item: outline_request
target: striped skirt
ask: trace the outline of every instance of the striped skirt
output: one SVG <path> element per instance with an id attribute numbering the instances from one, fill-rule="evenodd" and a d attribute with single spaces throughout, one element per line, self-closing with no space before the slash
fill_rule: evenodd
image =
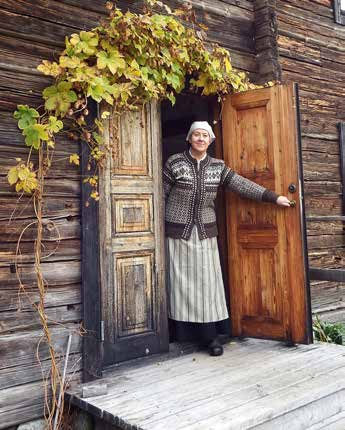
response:
<path id="1" fill-rule="evenodd" d="M 198 322 L 204 323 L 223 320 L 229 317 L 225 298 L 224 287 L 220 263 L 217 237 L 200 240 L 198 236 L 196 225 L 194 226 L 189 241 L 167 237 L 166 240 L 166 264 L 169 310 L 169 318 L 179 321 Z"/>

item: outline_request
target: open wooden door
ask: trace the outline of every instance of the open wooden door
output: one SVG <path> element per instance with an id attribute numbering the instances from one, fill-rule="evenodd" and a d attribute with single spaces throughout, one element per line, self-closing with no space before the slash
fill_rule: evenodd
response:
<path id="1" fill-rule="evenodd" d="M 114 135 L 114 125 L 111 119 L 105 137 L 113 147 L 112 161 L 105 167 L 100 178 L 99 234 L 100 238 L 101 327 L 101 340 L 103 344 L 103 358 L 105 366 L 132 358 L 168 350 L 168 340 L 166 306 L 164 279 L 164 251 L 162 193 L 160 118 L 158 105 L 153 103 L 138 112 L 131 112 L 121 117 L 118 140 Z"/>
<path id="2" fill-rule="evenodd" d="M 312 343 L 311 318 L 303 207 L 303 181 L 301 175 L 299 139 L 297 113 L 297 100 L 293 83 L 255 90 L 228 96 L 225 102 L 222 115 L 223 151 L 225 162 L 238 173 L 296 202 L 296 206 L 288 208 L 241 198 L 233 193 L 227 193 L 226 202 L 228 245 L 229 284 L 233 335 L 283 340 L 293 343 Z"/>

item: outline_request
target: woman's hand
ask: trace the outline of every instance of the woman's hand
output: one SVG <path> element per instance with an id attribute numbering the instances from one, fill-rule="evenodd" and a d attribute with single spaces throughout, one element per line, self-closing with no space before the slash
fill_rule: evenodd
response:
<path id="1" fill-rule="evenodd" d="M 279 196 L 277 200 L 276 199 L 276 204 L 280 205 L 281 206 L 286 206 L 290 207 L 290 201 L 287 197 L 283 196 Z"/>

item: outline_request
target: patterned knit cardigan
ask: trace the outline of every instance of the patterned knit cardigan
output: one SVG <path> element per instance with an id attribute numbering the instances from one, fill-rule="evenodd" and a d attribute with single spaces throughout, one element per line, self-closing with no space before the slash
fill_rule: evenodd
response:
<path id="1" fill-rule="evenodd" d="M 213 158 L 208 155 L 200 162 L 199 169 L 197 160 L 187 150 L 182 153 L 172 155 L 165 164 L 163 171 L 163 179 L 165 202 L 165 214 L 166 236 L 175 238 L 190 239 L 193 225 L 196 224 L 200 240 L 217 236 L 218 232 L 216 220 L 215 203 L 218 188 L 221 184 L 228 190 L 235 191 L 243 197 L 256 200 L 275 203 L 278 197 L 276 193 L 265 188 L 241 176 L 227 166 L 223 160 Z"/>

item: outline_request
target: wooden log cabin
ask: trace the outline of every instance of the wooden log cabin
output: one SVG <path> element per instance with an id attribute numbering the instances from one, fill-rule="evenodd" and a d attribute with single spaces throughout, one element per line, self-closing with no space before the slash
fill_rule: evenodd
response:
<path id="1" fill-rule="evenodd" d="M 258 83 L 275 79 L 284 83 L 297 82 L 298 89 L 293 98 L 298 115 L 301 147 L 307 242 L 304 251 L 308 254 L 310 286 L 312 311 L 331 321 L 345 321 L 345 279 L 343 270 L 345 259 L 344 208 L 345 148 L 345 5 L 343 0 L 204 0 L 192 2 L 200 21 L 209 27 L 207 40 L 216 42 L 230 50 L 234 67 L 249 72 L 252 81 Z M 2 0 L 0 14 L 0 93 L 0 161 L 1 165 L 0 244 L 0 429 L 15 428 L 18 424 L 43 416 L 43 391 L 41 385 L 41 371 L 36 359 L 36 350 L 41 334 L 39 321 L 30 302 L 36 300 L 33 246 L 35 227 L 29 227 L 23 235 L 19 265 L 29 296 L 18 295 L 18 282 L 15 272 L 16 243 L 22 229 L 34 220 L 30 198 L 17 196 L 7 183 L 6 175 L 8 168 L 16 163 L 15 157 L 25 157 L 26 152 L 21 135 L 12 116 L 17 104 L 40 105 L 40 92 L 51 82 L 35 69 L 43 59 L 54 59 L 63 48 L 65 36 L 77 31 L 94 27 L 105 13 L 103 0 L 22 1 Z M 61 137 L 55 152 L 55 162 L 46 182 L 44 242 L 46 255 L 52 254 L 43 260 L 44 275 L 49 284 L 46 301 L 54 342 L 58 352 L 64 355 L 69 333 L 77 328 L 82 318 L 87 329 L 95 330 L 96 336 L 83 340 L 74 334 L 71 348 L 69 372 L 72 381 L 80 381 L 83 367 L 87 377 L 98 375 L 102 366 L 133 357 L 146 344 L 138 336 L 138 342 L 131 340 L 136 332 L 140 332 L 140 317 L 145 328 L 151 324 L 140 304 L 137 309 L 124 306 L 136 298 L 130 288 L 141 283 L 137 279 L 142 273 L 133 272 L 123 283 L 113 284 L 108 297 L 120 297 L 120 301 L 103 303 L 103 315 L 99 281 L 112 283 L 104 269 L 109 262 L 109 255 L 104 254 L 106 238 L 104 231 L 90 230 L 98 216 L 106 218 L 104 206 L 85 208 L 80 182 L 80 174 L 69 162 L 69 155 L 79 150 L 78 143 L 72 143 Z M 141 211 L 154 210 L 155 220 L 160 217 L 159 206 L 162 161 L 172 152 L 180 151 L 188 124 L 193 118 L 213 119 L 214 107 L 212 101 L 185 94 L 178 97 L 175 109 L 164 103 L 158 108 L 152 105 L 145 114 L 146 121 L 153 125 L 145 136 L 160 149 L 153 159 L 149 149 L 142 157 L 153 161 L 148 168 L 155 192 L 152 200 L 141 199 Z M 137 267 L 146 267 L 147 285 L 157 276 L 156 284 L 163 291 L 164 267 L 160 252 L 163 224 L 144 218 L 142 228 L 154 230 L 156 253 L 162 272 L 151 271 L 152 260 L 137 256 Z M 169 347 L 165 300 L 160 303 L 159 315 L 150 315 L 158 320 L 163 334 L 152 340 L 153 348 L 144 348 L 144 353 L 158 352 Z M 126 230 L 126 221 L 121 218 L 121 210 L 126 209 L 129 217 L 136 219 L 135 209 L 127 202 L 114 202 L 117 213 L 116 228 Z M 116 336 L 115 329 L 121 328 L 120 340 L 106 356 L 102 355 L 102 340 L 108 336 Z M 112 183 L 125 197 L 130 183 L 121 177 L 122 165 L 117 164 L 117 175 Z M 119 1 L 120 8 L 138 10 L 142 4 L 137 1 Z M 42 345 L 39 352 L 44 370 L 49 366 L 47 349 Z M 119 240 L 113 245 L 130 253 L 130 240 Z M 135 129 L 124 119 L 122 132 L 130 138 Z M 117 273 L 126 273 L 128 259 L 118 262 Z M 109 201 L 111 192 L 109 183 L 102 182 L 104 194 Z M 124 161 L 135 160 L 135 155 L 124 154 Z M 173 7 L 180 1 L 168 1 Z M 214 151 L 221 154 L 219 145 Z"/>

